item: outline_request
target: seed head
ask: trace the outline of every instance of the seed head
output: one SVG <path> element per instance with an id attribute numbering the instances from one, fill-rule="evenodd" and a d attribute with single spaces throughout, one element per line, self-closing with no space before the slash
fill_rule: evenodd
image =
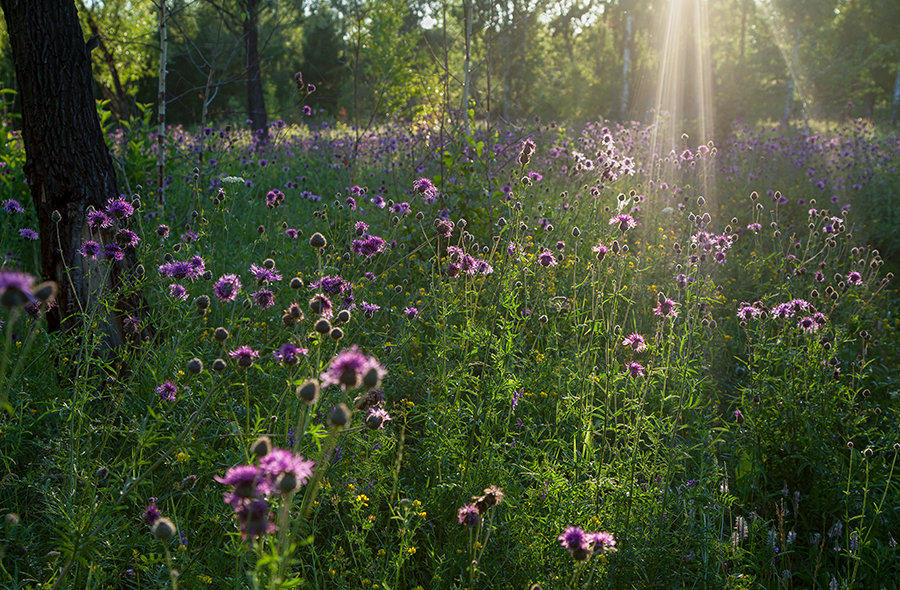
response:
<path id="1" fill-rule="evenodd" d="M 329 414 L 329 423 L 333 426 L 341 428 L 347 425 L 350 420 L 350 411 L 346 404 L 340 403 L 333 408 Z"/>
<path id="2" fill-rule="evenodd" d="M 317 232 L 310 237 L 309 242 L 310 246 L 314 248 L 319 249 L 323 248 L 327 245 L 327 241 L 321 233 Z"/>
<path id="3" fill-rule="evenodd" d="M 268 454 L 272 450 L 273 446 L 271 439 L 266 436 L 261 436 L 252 443 L 250 447 L 250 453 L 259 458 L 260 458 Z"/>
<path id="4" fill-rule="evenodd" d="M 199 374 L 203 372 L 203 364 L 200 359 L 196 357 L 192 359 L 187 363 L 187 368 L 190 373 L 195 374 Z"/>
<path id="5" fill-rule="evenodd" d="M 310 379 L 296 388 L 296 394 L 298 398 L 308 404 L 313 404 L 318 400 L 320 389 L 318 382 L 314 380 Z"/>
<path id="6" fill-rule="evenodd" d="M 165 517 L 161 517 L 153 524 L 151 532 L 154 537 L 164 542 L 170 540 L 175 534 L 177 529 L 172 521 Z"/>

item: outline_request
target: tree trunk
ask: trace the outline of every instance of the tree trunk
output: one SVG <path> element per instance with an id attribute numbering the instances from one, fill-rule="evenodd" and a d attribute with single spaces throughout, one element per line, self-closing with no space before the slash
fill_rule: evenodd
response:
<path id="1" fill-rule="evenodd" d="M 48 313 L 49 328 L 53 331 L 75 322 L 74 314 L 87 308 L 96 297 L 99 277 L 107 275 L 97 266 L 88 280 L 85 261 L 78 251 L 89 232 L 85 220 L 89 206 L 102 210 L 107 200 L 118 194 L 113 162 L 105 144 L 96 109 L 90 55 L 85 43 L 73 0 L 0 0 L 8 30 L 22 106 L 22 133 L 27 159 L 24 169 L 37 213 L 40 233 L 42 275 L 58 284 L 57 307 Z M 97 317 L 107 335 L 107 343 L 115 347 L 122 342 L 122 323 L 116 319 Z M 125 265 L 117 262 L 109 276 L 110 284 L 116 282 Z M 54 212 L 59 212 L 59 222 L 53 220 Z"/>
<path id="2" fill-rule="evenodd" d="M 251 121 L 250 125 L 258 142 L 265 143 L 268 139 L 267 117 L 261 75 L 258 41 L 258 18 L 259 0 L 246 0 L 246 13 L 243 23 L 243 28 L 246 48 L 247 82 L 248 117 Z"/>

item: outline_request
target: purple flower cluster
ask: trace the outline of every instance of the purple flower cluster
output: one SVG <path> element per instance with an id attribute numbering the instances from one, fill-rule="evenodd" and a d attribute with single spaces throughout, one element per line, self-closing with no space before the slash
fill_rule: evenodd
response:
<path id="1" fill-rule="evenodd" d="M 294 493 L 312 477 L 314 462 L 284 449 L 273 448 L 259 459 L 258 465 L 239 465 L 228 470 L 224 477 L 214 477 L 216 481 L 232 488 L 230 493 L 226 493 L 224 501 L 234 509 L 243 539 L 256 538 L 274 532 L 276 528 L 272 520 L 271 508 L 268 499 L 275 493 L 286 495 Z"/>
<path id="2" fill-rule="evenodd" d="M 582 529 L 575 526 L 570 526 L 558 538 L 563 547 L 567 549 L 575 560 L 580 561 L 586 561 L 593 553 L 605 553 L 615 551 L 616 542 L 614 536 L 610 533 L 602 531 L 598 532 L 586 532 Z"/>
<path id="3" fill-rule="evenodd" d="M 458 509 L 458 520 L 459 524 L 472 527 L 478 524 L 489 509 L 502 503 L 505 496 L 501 488 L 497 486 L 493 485 L 484 489 L 484 493 L 479 496 L 473 496 L 471 502 Z"/>
<path id="4" fill-rule="evenodd" d="M 370 389 L 379 387 L 381 382 L 386 375 L 386 371 L 380 363 L 373 357 L 364 355 L 355 344 L 349 349 L 345 349 L 330 361 L 327 371 L 321 373 L 320 380 L 323 386 L 338 385 L 344 390 L 353 389 L 362 385 Z"/>
<path id="5" fill-rule="evenodd" d="M 449 277 L 457 277 L 463 274 L 471 276 L 478 274 L 486 276 L 493 273 L 493 267 L 485 260 L 476 258 L 465 252 L 462 248 L 455 246 L 448 246 L 447 251 L 450 262 L 447 267 L 446 272 Z"/>
<path id="6" fill-rule="evenodd" d="M 159 272 L 164 276 L 170 277 L 178 280 L 187 278 L 193 281 L 194 280 L 201 277 L 206 271 L 205 263 L 202 257 L 198 256 L 194 256 L 186 261 L 175 261 L 169 262 L 158 267 Z"/>
<path id="7" fill-rule="evenodd" d="M 380 237 L 364 233 L 360 239 L 353 240 L 351 246 L 351 250 L 354 254 L 368 258 L 372 258 L 385 250 L 385 240 Z"/>
<path id="8" fill-rule="evenodd" d="M 423 200 L 428 204 L 434 203 L 439 195 L 438 191 L 430 179 L 422 177 L 413 182 L 413 188 L 414 192 L 423 196 Z"/>
<path id="9" fill-rule="evenodd" d="M 219 301 L 226 302 L 234 301 L 241 290 L 242 284 L 238 276 L 234 274 L 223 274 L 213 286 L 213 292 L 215 296 Z"/>

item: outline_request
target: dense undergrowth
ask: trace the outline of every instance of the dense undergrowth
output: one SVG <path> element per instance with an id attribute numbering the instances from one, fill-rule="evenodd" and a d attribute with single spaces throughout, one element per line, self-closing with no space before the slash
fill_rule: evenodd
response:
<path id="1" fill-rule="evenodd" d="M 891 587 L 900 574 L 898 492 L 898 298 L 889 271 L 897 265 L 898 140 L 859 122 L 810 136 L 796 130 L 735 128 L 722 146 L 681 144 L 662 156 L 651 156 L 652 128 L 593 124 L 580 129 L 551 125 L 456 132 L 401 122 L 364 133 L 319 122 L 300 127 L 275 123 L 267 146 L 255 144 L 243 129 L 172 130 L 165 207 L 156 203 L 154 138 L 145 124 L 108 132 L 127 196 L 113 196 L 83 253 L 99 274 L 122 249 L 135 248 L 140 265 L 130 286 L 148 301 L 148 315 L 126 318 L 131 343 L 112 356 L 104 351 L 99 324 L 116 297 L 104 292 L 67 333 L 46 334 L 39 305 L 3 308 L 4 382 L 11 410 L 0 421 L 2 575 L 8 587 L 301 587 L 406 588 L 721 587 Z M 4 291 L 14 294 L 13 268 L 37 274 L 36 226 L 22 174 L 22 147 L 7 126 L 2 151 Z"/>

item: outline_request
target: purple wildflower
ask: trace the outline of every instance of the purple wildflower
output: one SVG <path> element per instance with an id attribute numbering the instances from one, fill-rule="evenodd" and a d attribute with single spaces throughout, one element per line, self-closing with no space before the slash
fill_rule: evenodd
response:
<path id="1" fill-rule="evenodd" d="M 164 224 L 160 224 L 156 229 L 156 234 L 165 239 L 169 237 L 170 233 L 170 227 Z"/>
<path id="2" fill-rule="evenodd" d="M 296 479 L 298 487 L 305 484 L 313 475 L 314 461 L 305 459 L 302 455 L 293 453 L 284 449 L 274 448 L 259 460 L 259 468 L 261 473 L 273 483 L 277 482 L 277 478 L 283 474 L 288 473 L 292 474 Z"/>
<path id="3" fill-rule="evenodd" d="M 658 294 L 658 303 L 654 310 L 655 315 L 662 317 L 677 317 L 678 311 L 674 308 L 679 304 L 660 293 Z"/>
<path id="4" fill-rule="evenodd" d="M 463 505 L 458 511 L 458 520 L 459 524 L 474 527 L 480 520 L 480 513 L 474 503 Z"/>
<path id="5" fill-rule="evenodd" d="M 84 257 L 90 258 L 96 260 L 100 254 L 101 248 L 100 244 L 98 242 L 91 240 L 86 240 L 82 245 L 78 252 Z"/>
<path id="6" fill-rule="evenodd" d="M 544 249 L 538 256 L 538 260 L 541 266 L 545 267 L 558 266 L 558 261 L 550 250 Z"/>
<path id="7" fill-rule="evenodd" d="M 380 310 L 381 306 L 364 301 L 360 301 L 359 307 L 363 310 L 364 314 L 367 318 L 372 318 L 375 312 Z"/>
<path id="8" fill-rule="evenodd" d="M 419 310 L 414 307 L 406 307 L 403 312 L 405 316 L 409 319 L 416 319 L 419 315 Z"/>
<path id="9" fill-rule="evenodd" d="M 115 240 L 122 248 L 131 247 L 136 247 L 140 241 L 140 237 L 133 231 L 126 229 L 120 229 L 115 235 Z"/>
<path id="10" fill-rule="evenodd" d="M 103 212 L 95 210 L 91 210 L 86 214 L 87 223 L 90 228 L 108 228 L 112 226 L 112 219 Z"/>
<path id="11" fill-rule="evenodd" d="M 172 298 L 177 300 L 184 301 L 188 299 L 188 294 L 185 288 L 179 284 L 175 283 L 169 285 L 169 294 Z"/>
<path id="12" fill-rule="evenodd" d="M 645 367 L 639 363 L 635 362 L 630 362 L 626 364 L 626 372 L 633 378 L 642 377 L 646 374 L 644 374 Z"/>
<path id="13" fill-rule="evenodd" d="M 148 525 L 153 525 L 161 516 L 156 503 L 157 497 L 150 497 L 148 505 L 145 508 L 141 516 Z"/>
<path id="14" fill-rule="evenodd" d="M 233 274 L 223 274 L 213 286 L 213 292 L 216 298 L 223 302 L 230 302 L 235 300 L 242 287 L 241 281 L 237 275 Z"/>
<path id="15" fill-rule="evenodd" d="M 122 196 L 117 198 L 108 200 L 105 209 L 106 214 L 117 219 L 124 219 L 132 216 L 134 212 L 134 207 Z"/>
<path id="16" fill-rule="evenodd" d="M 328 295 L 338 295 L 350 291 L 351 287 L 351 284 L 338 275 L 326 275 L 315 281 L 308 286 L 312 290 L 319 290 Z"/>
<path id="17" fill-rule="evenodd" d="M 369 409 L 364 421 L 365 425 L 372 430 L 383 429 L 384 427 L 384 423 L 393 420 L 387 411 L 380 407 L 374 407 Z"/>
<path id="18" fill-rule="evenodd" d="M 277 350 L 273 352 L 273 356 L 280 362 L 286 365 L 292 365 L 297 363 L 300 356 L 308 354 L 308 349 L 299 347 L 288 341 Z"/>
<path id="19" fill-rule="evenodd" d="M 633 333 L 627 336 L 626 336 L 622 343 L 623 346 L 630 347 L 633 351 L 637 352 L 641 352 L 647 348 L 644 337 L 637 333 Z"/>
<path id="20" fill-rule="evenodd" d="M 636 227 L 637 223 L 631 215 L 625 214 L 619 214 L 609 219 L 609 225 L 614 225 L 618 224 L 619 228 L 623 233 L 629 229 Z"/>
<path id="21" fill-rule="evenodd" d="M 22 228 L 18 230 L 19 236 L 26 240 L 30 240 L 34 241 L 39 239 L 38 233 L 34 230 L 29 228 Z"/>
<path id="22" fill-rule="evenodd" d="M 229 357 L 237 361 L 237 364 L 242 367 L 248 367 L 252 364 L 254 359 L 259 358 L 259 352 L 246 345 L 242 345 L 236 349 L 228 352 Z"/>
<path id="23" fill-rule="evenodd" d="M 846 275 L 846 279 L 849 284 L 856 285 L 858 286 L 863 284 L 862 275 L 856 271 L 852 271 Z"/>
<path id="24" fill-rule="evenodd" d="M 584 530 L 579 527 L 572 526 L 567 528 L 563 534 L 559 535 L 558 539 L 561 543 L 563 547 L 567 549 L 574 558 L 579 561 L 584 561 L 590 556 L 590 547 L 587 536 Z"/>
<path id="25" fill-rule="evenodd" d="M 323 386 L 338 385 L 345 389 L 351 389 L 363 384 L 370 388 L 377 386 L 386 374 L 385 370 L 374 357 L 368 357 L 359 350 L 358 346 L 354 345 L 349 349 L 345 349 L 332 359 L 326 372 L 321 373 L 320 380 Z"/>
<path id="26" fill-rule="evenodd" d="M 2 202 L 2 209 L 6 212 L 11 214 L 16 213 L 21 213 L 25 211 L 21 204 L 17 201 L 13 199 L 8 199 Z"/>
<path id="27" fill-rule="evenodd" d="M 333 305 L 330 299 L 326 296 L 320 293 L 313 296 L 309 301 L 309 307 L 312 312 L 319 315 L 324 318 L 327 319 L 331 318 L 333 314 Z"/>
<path id="28" fill-rule="evenodd" d="M 366 234 L 360 239 L 354 240 L 351 245 L 351 251 L 355 254 L 368 258 L 372 258 L 377 254 L 383 252 L 385 248 L 385 242 L 381 237 Z"/>
<path id="29" fill-rule="evenodd" d="M 32 291 L 35 280 L 35 278 L 29 274 L 23 272 L 12 270 L 2 269 L 0 272 L 0 299 L 6 307 L 10 307 L 6 302 L 16 300 L 20 302 L 14 305 L 20 304 L 23 298 L 28 302 L 33 302 L 37 300 Z M 6 295 L 8 290 L 11 295 Z"/>
<path id="30" fill-rule="evenodd" d="M 282 275 L 274 267 L 272 268 L 261 267 L 255 264 L 252 264 L 249 270 L 255 277 L 259 285 L 282 280 Z"/>
<path id="31" fill-rule="evenodd" d="M 261 289 L 251 294 L 251 297 L 256 305 L 262 309 L 266 309 L 274 305 L 274 294 L 271 290 L 265 289 Z"/>
<path id="32" fill-rule="evenodd" d="M 170 401 L 176 401 L 177 386 L 170 381 L 166 381 L 156 388 L 156 392 L 162 399 Z"/>
<path id="33" fill-rule="evenodd" d="M 118 244 L 112 243 L 107 243 L 104 248 L 104 257 L 110 260 L 116 260 L 120 261 L 124 259 L 124 253 Z"/>

